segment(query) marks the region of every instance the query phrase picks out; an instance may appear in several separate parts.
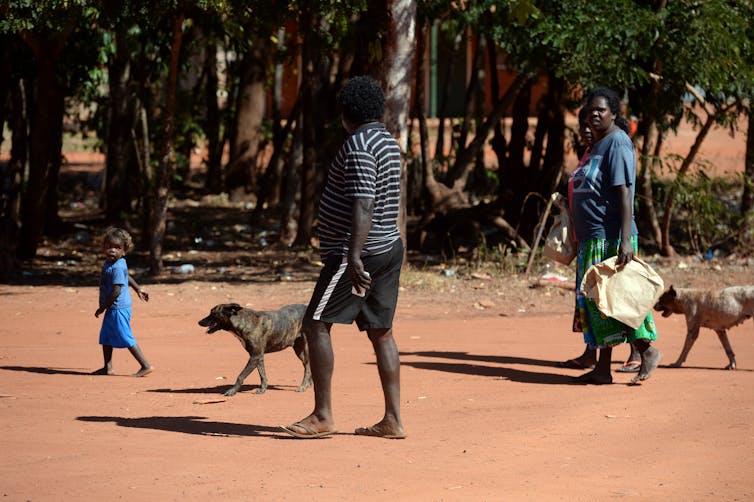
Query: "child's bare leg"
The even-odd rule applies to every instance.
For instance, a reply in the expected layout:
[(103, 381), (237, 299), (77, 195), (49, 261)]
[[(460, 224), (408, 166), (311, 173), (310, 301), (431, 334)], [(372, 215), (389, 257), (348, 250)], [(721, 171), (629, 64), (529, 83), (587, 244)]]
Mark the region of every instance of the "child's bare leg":
[(140, 364), (141, 366), (140, 370), (132, 375), (138, 377), (142, 377), (152, 372), (153, 368), (148, 362), (145, 357), (137, 343), (128, 349)]
[(104, 363), (103, 367), (91, 373), (97, 375), (113, 375), (112, 365), (112, 361), (113, 347), (110, 345), (102, 345)]

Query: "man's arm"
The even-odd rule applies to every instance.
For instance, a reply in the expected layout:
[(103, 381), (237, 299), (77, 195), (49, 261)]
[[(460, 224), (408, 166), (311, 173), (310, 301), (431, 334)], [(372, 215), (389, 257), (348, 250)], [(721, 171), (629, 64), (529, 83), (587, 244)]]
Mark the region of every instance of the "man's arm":
[(370, 198), (358, 198), (354, 200), (351, 221), (351, 234), (347, 259), (353, 285), (358, 289), (364, 290), (369, 288), (371, 284), (371, 278), (366, 273), (361, 258), (363, 247), (372, 225), (372, 221), (374, 200)]

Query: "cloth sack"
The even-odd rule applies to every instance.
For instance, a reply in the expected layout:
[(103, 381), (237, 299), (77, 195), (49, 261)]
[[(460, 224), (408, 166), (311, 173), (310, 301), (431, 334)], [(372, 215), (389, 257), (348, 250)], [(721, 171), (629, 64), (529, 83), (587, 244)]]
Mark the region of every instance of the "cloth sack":
[(600, 312), (621, 322), (635, 329), (639, 328), (664, 290), (664, 283), (662, 279), (646, 262), (636, 257), (630, 262), (620, 267), (616, 267), (617, 255), (591, 266), (585, 274), (580, 287), (582, 294), (594, 301)]
[(568, 214), (562, 212), (555, 216), (553, 224), (546, 238), (543, 250), (543, 254), (554, 261), (567, 265), (571, 263), (577, 254), (578, 250), (575, 242), (573, 238), (573, 232)]

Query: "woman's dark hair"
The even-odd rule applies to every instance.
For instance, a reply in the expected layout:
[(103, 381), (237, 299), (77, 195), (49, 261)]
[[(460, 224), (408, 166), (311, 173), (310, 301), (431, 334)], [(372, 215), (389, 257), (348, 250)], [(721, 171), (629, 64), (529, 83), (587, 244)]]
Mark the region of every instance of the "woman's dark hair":
[(341, 111), (348, 120), (359, 125), (368, 122), (378, 120), (383, 116), (385, 99), (383, 91), (376, 81), (370, 77), (366, 76), (357, 76), (349, 79), (340, 92), (338, 100), (341, 107)]
[(630, 125), (628, 121), (621, 113), (621, 101), (619, 95), (611, 89), (605, 87), (601, 87), (590, 92), (586, 100), (586, 106), (581, 109), (585, 109), (592, 101), (594, 99), (601, 97), (605, 99), (611, 111), (615, 116), (615, 124), (623, 130), (626, 134), (630, 135)]
[(578, 113), (578, 120), (579, 128), (582, 124), (586, 124), (587, 122), (588, 109), (587, 106), (582, 106)]

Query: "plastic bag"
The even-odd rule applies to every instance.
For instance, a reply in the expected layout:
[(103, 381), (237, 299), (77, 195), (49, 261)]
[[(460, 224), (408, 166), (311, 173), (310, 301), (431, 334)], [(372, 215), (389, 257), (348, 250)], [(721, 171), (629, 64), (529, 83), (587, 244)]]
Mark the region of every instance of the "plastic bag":
[(617, 255), (593, 265), (589, 268), (585, 274), (580, 287), (583, 294), (594, 301), (600, 312), (621, 322), (635, 329), (639, 328), (664, 290), (664, 281), (647, 263), (636, 257), (630, 262), (620, 267), (616, 267)]
[(573, 236), (570, 219), (568, 214), (562, 212), (555, 216), (553, 224), (545, 240), (543, 250), (543, 254), (554, 261), (567, 265), (571, 263), (577, 254), (578, 250), (575, 242)]

